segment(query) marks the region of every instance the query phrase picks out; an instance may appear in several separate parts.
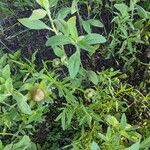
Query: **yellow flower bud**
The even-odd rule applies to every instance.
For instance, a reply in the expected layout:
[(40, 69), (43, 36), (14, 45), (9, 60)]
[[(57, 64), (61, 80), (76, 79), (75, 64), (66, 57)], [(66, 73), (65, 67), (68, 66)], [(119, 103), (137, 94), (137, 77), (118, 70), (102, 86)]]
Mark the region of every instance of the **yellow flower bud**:
[(90, 88), (88, 89), (86, 89), (84, 93), (84, 97), (87, 99), (91, 99), (95, 94), (95, 90)]
[(34, 101), (38, 102), (42, 101), (45, 97), (45, 94), (43, 90), (39, 88), (35, 89), (31, 92), (31, 97)]

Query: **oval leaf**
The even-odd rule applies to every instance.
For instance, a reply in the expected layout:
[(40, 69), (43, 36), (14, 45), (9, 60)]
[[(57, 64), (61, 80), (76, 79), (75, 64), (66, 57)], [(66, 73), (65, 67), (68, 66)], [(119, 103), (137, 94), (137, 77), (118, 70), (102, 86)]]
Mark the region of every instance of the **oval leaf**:
[(65, 51), (62, 49), (56, 46), (57, 47), (53, 47), (53, 50), (56, 56), (60, 57), (60, 58), (65, 55)]
[(95, 44), (104, 43), (106, 42), (106, 38), (103, 36), (99, 34), (94, 33), (90, 33), (92, 34), (86, 35), (83, 39), (83, 41), (87, 41), (85, 42), (91, 45)]
[(58, 11), (57, 15), (56, 15), (58, 19), (65, 19), (70, 12), (71, 11), (69, 7), (64, 7), (62, 8)]
[(148, 19), (148, 15), (146, 11), (145, 12), (144, 8), (136, 4), (136, 8), (139, 16), (144, 19)]
[(37, 9), (33, 11), (29, 19), (36, 20), (37, 20), (41, 19), (45, 17), (47, 13), (45, 10), (41, 9)]
[(56, 46), (70, 44), (71, 42), (70, 38), (67, 37), (63, 35), (55, 35), (57, 36), (53, 36), (49, 38), (48, 39), (46, 43), (46, 46)]
[(20, 23), (28, 28), (33, 29), (39, 30), (42, 29), (49, 29), (49, 27), (43, 22), (39, 20), (35, 20), (27, 18), (22, 18), (24, 19), (18, 19), (18, 20)]
[(91, 25), (95, 26), (96, 27), (104, 27), (104, 26), (99, 20), (95, 19), (90, 19), (89, 21)]
[(93, 84), (97, 85), (99, 81), (97, 75), (94, 71), (87, 71), (89, 80), (92, 82), (93, 82)]
[(75, 77), (79, 71), (80, 66), (81, 62), (80, 57), (80, 53), (81, 52), (77, 51), (69, 58), (69, 67), (68, 65), (69, 73), (71, 78), (75, 78)]

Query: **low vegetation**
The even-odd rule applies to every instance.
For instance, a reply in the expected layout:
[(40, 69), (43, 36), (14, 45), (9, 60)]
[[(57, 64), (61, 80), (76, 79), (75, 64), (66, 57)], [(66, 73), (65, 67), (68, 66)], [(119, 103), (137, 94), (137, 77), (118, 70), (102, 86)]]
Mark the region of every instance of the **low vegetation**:
[(59, 150), (63, 149), (70, 150), (147, 150), (150, 148), (150, 48), (149, 44), (150, 32), (150, 6), (148, 0), (77, 0), (16, 0), (17, 1), (1, 0), (0, 5), (0, 88), (0, 150)]

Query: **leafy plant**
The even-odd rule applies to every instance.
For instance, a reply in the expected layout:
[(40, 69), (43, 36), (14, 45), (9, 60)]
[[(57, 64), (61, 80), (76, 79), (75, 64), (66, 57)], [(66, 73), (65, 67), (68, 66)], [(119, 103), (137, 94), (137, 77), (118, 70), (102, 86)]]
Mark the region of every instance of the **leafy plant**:
[[(49, 38), (48, 39), (46, 43), (46, 46), (51, 46), (57, 56), (57, 50), (62, 51), (63, 55), (66, 56), (64, 49), (64, 45), (70, 44), (74, 45), (76, 50), (68, 60), (68, 70), (71, 78), (75, 78), (75, 77), (79, 71), (81, 65), (81, 61), (80, 54), (82, 49), (87, 50), (90, 55), (94, 53), (95, 51), (99, 46), (95, 45), (98, 44), (105, 43), (106, 41), (105, 37), (96, 33), (92, 33), (88, 31), (87, 31), (89, 34), (83, 36), (82, 34), (80, 37), (76, 26), (76, 16), (69, 18), (67, 22), (64, 20), (66, 17), (70, 12), (75, 13), (73, 10), (74, 5), (75, 1), (73, 1), (72, 7), (70, 11), (69, 12), (69, 8), (64, 9), (59, 11), (56, 16), (55, 19), (52, 19), (50, 8), (56, 5), (57, 1), (56, 2), (45, 0), (47, 1), (38, 0), (37, 3), (44, 9), (40, 9), (34, 10), (30, 17), (28, 18), (19, 19), (19, 22), (25, 26), (31, 29), (35, 29), (39, 30), (42, 29), (46, 29), (55, 33), (56, 35)], [(48, 18), (51, 25), (50, 27), (39, 19), (43, 19), (47, 14)], [(97, 26), (101, 27), (103, 25), (97, 20), (90, 20), (91, 24)], [(63, 15), (63, 18), (59, 17)], [(90, 28), (90, 25), (88, 25), (88, 28)]]
[[(33, 1), (21, 0), (11, 1), (10, 5), (14, 2), (13, 9), (11, 6), (10, 10), (15, 9), (13, 13), (18, 12), (22, 15), (26, 15), (19, 12), (24, 9), (27, 14), (33, 9), (31, 15), (26, 18), (18, 19), (21, 24), (30, 29), (35, 30), (43, 30), (36, 32), (27, 30), (26, 33), (32, 32), (33, 38), (36, 36), (40, 39), (45, 36), (45, 44), (48, 48), (44, 47), (44, 52), (39, 48), (35, 47), (40, 43), (33, 39), (27, 47), (32, 45), (35, 51), (28, 53), (28, 59), (24, 56), (24, 51), (20, 50), (12, 53), (5, 54), (5, 47), (11, 51), (11, 43), (16, 46), (19, 39), (26, 40), (21, 34), (17, 37), (13, 35), (18, 29), (23, 30), (15, 23), (16, 30), (11, 33), (12, 28), (6, 27), (0, 36), (2, 38), (1, 42), (4, 46), (0, 55), (0, 149), (9, 150), (13, 150), (48, 149), (53, 150), (57, 149), (90, 150), (148, 150), (150, 147), (150, 123), (149, 119), (150, 113), (149, 72), (149, 10), (147, 1), (132, 0), (128, 1), (120, 0), (115, 1), (111, 0), (104, 1), (100, 0), (89, 1), (81, 0), (75, 0), (71, 1), (67, 0), (39, 0)], [(7, 38), (9, 31), (13, 38), (16, 38), (15, 43)], [(8, 5), (8, 1), (2, 1), (3, 7), (5, 3)], [(50, 60), (48, 56), (44, 57), (50, 53)], [(18, 17), (18, 13), (16, 13), (15, 18)], [(109, 29), (109, 24), (111, 24), (111, 29)], [(109, 34), (106, 30), (111, 30)]]

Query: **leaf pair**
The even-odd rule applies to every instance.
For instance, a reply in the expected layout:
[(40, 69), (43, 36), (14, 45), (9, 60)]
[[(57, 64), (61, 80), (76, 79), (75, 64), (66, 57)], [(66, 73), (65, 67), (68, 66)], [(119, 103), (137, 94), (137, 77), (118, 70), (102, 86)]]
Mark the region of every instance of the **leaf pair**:
[(47, 26), (43, 21), (39, 20), (40, 19), (44, 18), (46, 16), (47, 12), (43, 9), (37, 9), (36, 11), (35, 9), (29, 18), (18, 19), (19, 22), (25, 26), (30, 29), (37, 29), (35, 30), (48, 29), (49, 31), (50, 27)]

